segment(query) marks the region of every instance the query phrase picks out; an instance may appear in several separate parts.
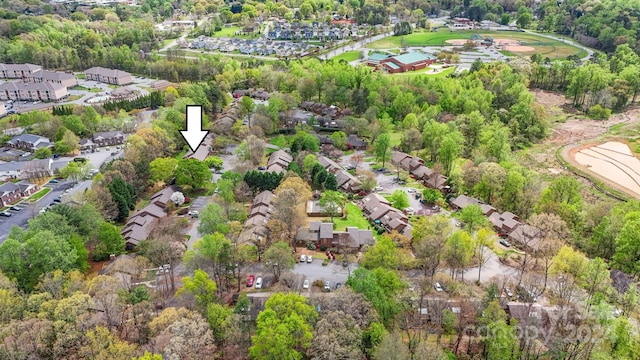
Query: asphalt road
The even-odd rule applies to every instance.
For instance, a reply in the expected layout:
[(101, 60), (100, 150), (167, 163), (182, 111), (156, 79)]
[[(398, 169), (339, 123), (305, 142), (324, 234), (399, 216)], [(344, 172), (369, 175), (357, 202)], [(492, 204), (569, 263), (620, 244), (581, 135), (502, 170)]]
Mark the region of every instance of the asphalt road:
[(8, 210), (13, 215), (10, 217), (0, 217), (0, 243), (2, 243), (7, 237), (12, 226), (16, 225), (23, 228), (31, 218), (38, 214), (39, 210), (51, 204), (56, 197), (63, 194), (65, 190), (72, 188), (75, 184), (70, 181), (62, 181), (57, 184), (48, 184), (44, 186), (52, 188), (50, 192), (35, 203), (29, 204), (24, 202), (14, 205), (22, 209), (19, 211)]

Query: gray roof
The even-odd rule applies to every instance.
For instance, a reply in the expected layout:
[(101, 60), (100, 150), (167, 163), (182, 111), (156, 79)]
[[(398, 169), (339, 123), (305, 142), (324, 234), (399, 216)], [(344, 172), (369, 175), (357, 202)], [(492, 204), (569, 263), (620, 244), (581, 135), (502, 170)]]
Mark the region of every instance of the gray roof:
[(84, 74), (96, 74), (102, 76), (113, 77), (117, 78), (119, 77), (130, 76), (130, 73), (124, 71), (99, 67), (95, 67), (85, 70)]
[(0, 91), (18, 91), (22, 90), (39, 91), (48, 91), (52, 93), (60, 89), (66, 89), (65, 85), (59, 83), (51, 82), (31, 82), (15, 81), (11, 81), (0, 84)]
[(27, 77), (34, 78), (40, 78), (49, 81), (63, 81), (72, 79), (76, 79), (74, 75), (61, 72), (55, 72), (44, 70), (40, 71), (38, 71), (27, 76)]
[(3, 195), (7, 193), (12, 193), (21, 188), (17, 185), (11, 182), (7, 182), (1, 185), (0, 186), (0, 195)]
[(10, 140), (6, 143), (13, 144), (14, 144), (18, 141), (26, 142), (31, 144), (34, 145), (38, 144), (40, 142), (45, 142), (50, 143), (50, 140), (48, 138), (37, 135), (29, 134), (25, 134), (27, 133), (16, 136), (15, 136)]
[(470, 205), (479, 205), (484, 204), (479, 200), (474, 198), (466, 195), (461, 195), (451, 201), (451, 204), (461, 209), (463, 209)]
[(37, 71), (41, 69), (41, 66), (27, 63), (25, 64), (6, 64), (2, 63), (1, 65), (0, 63), (0, 70), (17, 71), (24, 71), (26, 70)]
[(319, 238), (322, 239), (329, 239), (333, 238), (333, 223), (321, 223), (320, 228), (320, 233)]
[(120, 131), (110, 131), (106, 132), (98, 132), (94, 133), (93, 138), (94, 140), (99, 138), (104, 139), (109, 139), (113, 138), (124, 137), (124, 134)]

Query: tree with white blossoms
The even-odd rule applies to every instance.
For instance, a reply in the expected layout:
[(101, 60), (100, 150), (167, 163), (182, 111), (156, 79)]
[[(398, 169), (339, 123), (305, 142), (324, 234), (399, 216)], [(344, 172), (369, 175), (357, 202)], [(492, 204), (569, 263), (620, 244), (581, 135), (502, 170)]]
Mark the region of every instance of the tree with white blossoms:
[(179, 206), (183, 204), (185, 201), (184, 193), (177, 191), (171, 195), (170, 200)]

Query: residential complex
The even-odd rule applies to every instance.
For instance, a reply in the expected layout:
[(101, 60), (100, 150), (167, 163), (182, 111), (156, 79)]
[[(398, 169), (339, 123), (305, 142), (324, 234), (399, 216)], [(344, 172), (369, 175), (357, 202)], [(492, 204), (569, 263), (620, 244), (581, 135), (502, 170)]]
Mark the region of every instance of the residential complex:
[(29, 196), (36, 192), (38, 188), (37, 185), (30, 183), (26, 181), (22, 181), (17, 183), (9, 182), (0, 185), (0, 207), (8, 206), (13, 204), (20, 200), (21, 198)]
[(47, 102), (52, 101), (60, 101), (68, 96), (67, 87), (61, 83), (49, 82), (33, 82), (16, 81), (12, 82), (6, 82), (0, 85), (0, 100), (5, 101), (9, 100), (18, 101), (43, 101)]
[(31, 75), (42, 70), (41, 66), (30, 64), (0, 64), (0, 78), (5, 79), (21, 79)]
[(100, 67), (95, 67), (85, 70), (85, 79), (95, 81), (111, 84), (118, 85), (124, 85), (128, 84), (132, 82), (132, 77), (130, 73), (124, 71), (104, 68)]
[(15, 136), (10, 140), (6, 144), (11, 147), (32, 152), (34, 152), (40, 148), (49, 148), (54, 146), (48, 138), (37, 135), (29, 134), (20, 134), (22, 135)]
[(50, 83), (54, 83), (62, 85), (68, 89), (73, 87), (77, 85), (77, 79), (74, 75), (66, 73), (60, 72), (54, 72), (45, 70), (41, 70), (26, 76), (25, 79), (26, 82), (41, 83), (47, 82)]

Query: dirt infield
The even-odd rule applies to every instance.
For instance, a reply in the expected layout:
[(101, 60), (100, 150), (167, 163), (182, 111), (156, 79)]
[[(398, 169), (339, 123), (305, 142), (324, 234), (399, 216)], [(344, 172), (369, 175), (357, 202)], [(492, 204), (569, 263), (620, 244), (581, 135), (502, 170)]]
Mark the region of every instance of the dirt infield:
[(587, 145), (570, 149), (568, 155), (572, 163), (576, 165), (584, 171), (591, 174), (618, 189), (635, 196), (636, 198), (640, 197), (640, 159), (636, 158), (626, 144), (618, 142), (609, 142), (599, 145)]
[(513, 52), (532, 52), (536, 50), (534, 47), (517, 45), (505, 45), (500, 47), (504, 50), (505, 50)]
[(449, 44), (458, 46), (463, 45), (469, 41), (471, 40), (463, 39), (452, 39), (450, 40), (446, 40), (445, 42)]

